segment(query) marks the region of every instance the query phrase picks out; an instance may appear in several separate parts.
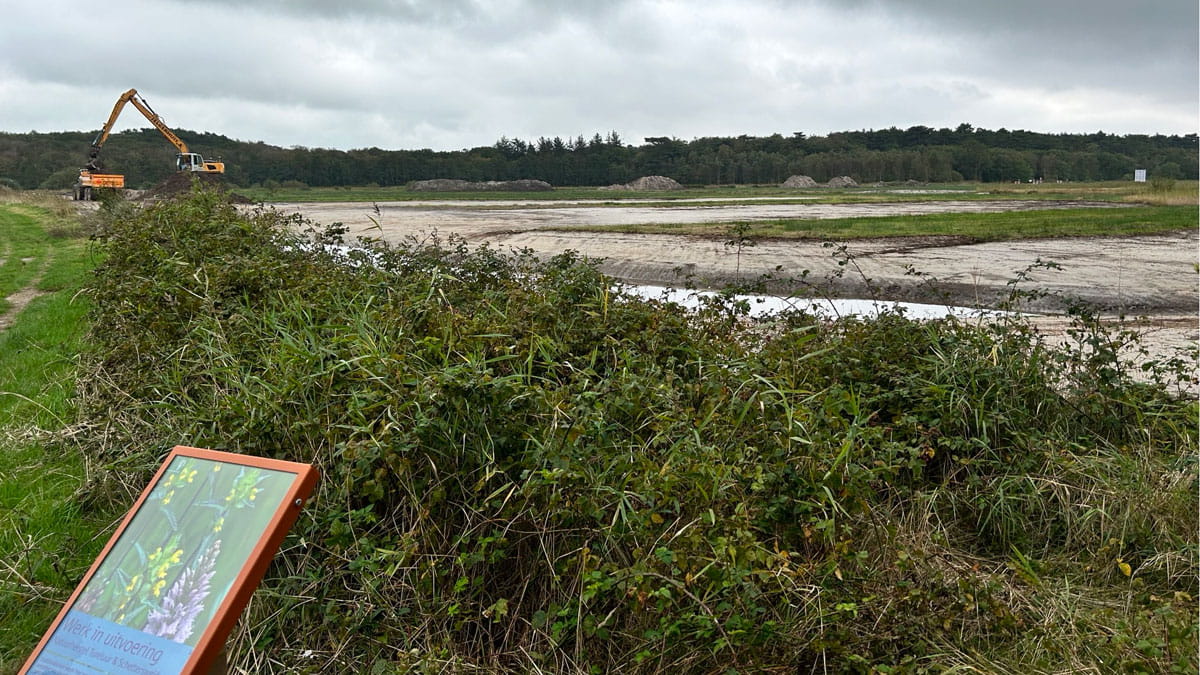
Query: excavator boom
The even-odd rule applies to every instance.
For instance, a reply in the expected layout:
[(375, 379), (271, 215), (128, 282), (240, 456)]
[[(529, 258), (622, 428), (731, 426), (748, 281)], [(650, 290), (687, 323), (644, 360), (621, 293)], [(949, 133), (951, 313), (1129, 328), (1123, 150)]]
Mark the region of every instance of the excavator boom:
[(152, 110), (145, 100), (134, 92), (131, 102), (163, 135), (168, 141), (174, 145), (179, 153), (184, 154), (189, 152), (187, 145), (165, 124), (159, 115)]
[(94, 158), (108, 138), (112, 129), (126, 104), (131, 102), (155, 128), (159, 130), (176, 149), (180, 153), (189, 153), (188, 147), (165, 123), (161, 118), (138, 93), (136, 89), (130, 89), (119, 97), (108, 119), (98, 133), (92, 143), (92, 154)]

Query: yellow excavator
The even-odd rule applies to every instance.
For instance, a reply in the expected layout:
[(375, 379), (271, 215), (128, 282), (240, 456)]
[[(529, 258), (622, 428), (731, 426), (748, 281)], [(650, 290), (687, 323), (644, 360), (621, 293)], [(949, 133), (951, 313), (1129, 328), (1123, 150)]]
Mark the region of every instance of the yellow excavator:
[(176, 163), (177, 170), (181, 172), (214, 173), (224, 173), (225, 167), (223, 162), (206, 160), (198, 154), (189, 151), (187, 144), (172, 131), (161, 118), (138, 93), (136, 89), (130, 89), (119, 97), (108, 119), (92, 142), (87, 165), (81, 170), (75, 191), (75, 199), (80, 200), (89, 200), (93, 198), (93, 190), (97, 188), (115, 188), (119, 189), (124, 187), (124, 175), (103, 173), (99, 161), (99, 155), (101, 148), (108, 138), (115, 123), (126, 103), (132, 103), (167, 139), (178, 151)]

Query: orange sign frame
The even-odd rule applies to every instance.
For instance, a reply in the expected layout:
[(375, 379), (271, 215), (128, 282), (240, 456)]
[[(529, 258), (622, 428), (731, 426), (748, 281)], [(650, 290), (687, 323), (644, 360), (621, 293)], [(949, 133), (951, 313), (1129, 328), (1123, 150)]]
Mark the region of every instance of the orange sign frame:
[(216, 463), (295, 475), (249, 554), (245, 559), (224, 596), (212, 611), (211, 619), (203, 627), (180, 673), (203, 674), (215, 665), (228, 637), (286, 535), (297, 519), (301, 508), (311, 495), (319, 478), (319, 473), (312, 465), (176, 445), (169, 454), (78, 585), (19, 672), (23, 675), (31, 669), (101, 566), (177, 458), (193, 458)]

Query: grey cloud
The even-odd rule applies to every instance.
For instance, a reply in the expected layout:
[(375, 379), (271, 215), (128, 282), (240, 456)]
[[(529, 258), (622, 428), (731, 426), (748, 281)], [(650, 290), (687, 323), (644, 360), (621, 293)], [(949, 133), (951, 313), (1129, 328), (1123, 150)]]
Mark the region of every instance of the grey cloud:
[(465, 19), (479, 12), (483, 4), (475, 0), (358, 0), (341, 2), (328, 0), (177, 0), (182, 5), (199, 5), (248, 10), (270, 14), (286, 14), (303, 17), (330, 18), (364, 17), (426, 23), (454, 23)]
[[(0, 102), (0, 125), (10, 130), (96, 126), (120, 91), (137, 86), (172, 124), (287, 145), (457, 148), (491, 143), (502, 134), (525, 137), (617, 132), (636, 142), (642, 135), (707, 136), (722, 134), (819, 133), (849, 128), (971, 123), (1044, 130), (1187, 131), (1196, 123), (1195, 4), (1172, 2), (1139, 9), (1113, 3), (1039, 2), (974, 3), (945, 0), (725, 0), (697, 3), (621, 0), (614, 2), (505, 1), (111, 0), (111, 11), (85, 17), (68, 11), (69, 0), (16, 3), (0, 26), (0, 88), (10, 99), (28, 91), (56, 91), (40, 117), (32, 105)], [(160, 30), (164, 25), (185, 25), (191, 42), (204, 49), (180, 49), (178, 32)], [(81, 56), (106, 68), (79, 68)]]
[(881, 10), (891, 15), (915, 18), (927, 24), (933, 37), (940, 33), (971, 37), (972, 49), (962, 55), (963, 61), (996, 75), (1061, 88), (1079, 86), (1124, 88), (1177, 101), (1195, 99), (1200, 71), (1196, 26), (1200, 18), (1200, 6), (1193, 0), (1164, 0), (1153, 2), (1132, 2), (1128, 0), (1010, 0), (1003, 2), (964, 2), (953, 0), (851, 0), (851, 6)]
[(506, 42), (518, 40), (530, 33), (535, 33), (564, 22), (601, 23), (607, 18), (619, 13), (629, 0), (563, 2), (559, 0), (513, 0), (509, 2), (494, 2), (487, 0), (357, 0), (340, 2), (328, 0), (167, 0), (189, 6), (203, 6), (266, 15), (283, 15), (306, 19), (345, 20), (366, 21), (381, 24), (404, 24), (459, 31), (457, 37)]
[(1075, 41), (1101, 42), (1113, 50), (1123, 43), (1155, 51), (1174, 46), (1184, 46), (1196, 53), (1196, 27), (1200, 12), (1196, 3), (1190, 0), (1156, 0), (1152, 2), (1136, 2), (1129, 0), (1018, 0), (967, 2), (960, 0), (847, 0), (843, 6), (919, 16), (933, 23), (951, 26), (958, 30), (984, 34), (999, 32), (1012, 36), (1031, 36), (1035, 40), (1049, 42)]

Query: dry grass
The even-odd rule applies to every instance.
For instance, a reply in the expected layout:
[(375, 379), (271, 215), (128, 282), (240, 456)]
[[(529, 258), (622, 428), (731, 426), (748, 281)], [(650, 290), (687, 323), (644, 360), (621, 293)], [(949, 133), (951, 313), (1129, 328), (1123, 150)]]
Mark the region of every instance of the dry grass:
[(22, 191), (0, 188), (0, 204), (18, 205), (24, 208), (34, 208), (44, 213), (46, 217), (39, 218), (48, 235), (57, 238), (76, 238), (85, 235), (91, 231), (90, 222), (98, 204), (91, 202), (77, 202), (66, 197), (59, 191), (37, 190), (26, 190)]
[(1178, 206), (1197, 205), (1200, 201), (1200, 192), (1198, 188), (1200, 181), (1179, 181), (1168, 179), (1154, 180), (1148, 183), (1139, 184), (1135, 192), (1122, 196), (1122, 201), (1142, 203), (1166, 206)]
[(990, 194), (1012, 196), (1022, 195), (1031, 198), (1045, 198), (1114, 201), (1162, 206), (1185, 206), (1200, 203), (1198, 199), (1198, 180), (1154, 179), (1146, 183), (1136, 183), (1129, 181), (1119, 181), (1087, 183), (996, 184), (979, 186)]

